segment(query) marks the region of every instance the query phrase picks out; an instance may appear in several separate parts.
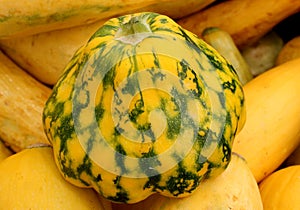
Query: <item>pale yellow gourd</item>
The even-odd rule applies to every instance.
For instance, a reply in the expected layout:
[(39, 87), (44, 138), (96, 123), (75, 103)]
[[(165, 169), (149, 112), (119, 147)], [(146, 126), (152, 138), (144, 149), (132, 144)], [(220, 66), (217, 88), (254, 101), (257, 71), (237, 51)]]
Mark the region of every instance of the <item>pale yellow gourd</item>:
[(111, 206), (108, 201), (98, 197), (96, 193), (90, 189), (78, 188), (65, 181), (57, 169), (54, 161), (51, 147), (32, 147), (24, 150), (7, 158), (0, 163), (0, 209), (26, 210), (25, 209), (39, 210), (43, 209), (56, 210), (110, 210)]

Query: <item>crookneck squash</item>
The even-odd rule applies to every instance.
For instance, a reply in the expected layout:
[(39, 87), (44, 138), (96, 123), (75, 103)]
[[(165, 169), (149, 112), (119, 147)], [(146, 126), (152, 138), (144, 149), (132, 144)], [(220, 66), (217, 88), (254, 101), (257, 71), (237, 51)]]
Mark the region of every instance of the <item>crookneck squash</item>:
[(86, 45), (77, 50), (53, 89), (53, 92), (46, 103), (43, 114), (44, 130), (52, 145), (56, 162), (65, 179), (80, 187), (92, 187), (103, 196), (115, 202), (134, 203), (142, 200), (156, 192), (165, 196), (178, 197), (188, 196), (200, 185), (201, 181), (217, 175), (224, 171), (230, 161), (232, 144), (235, 136), (243, 126), (245, 120), (244, 97), (241, 84), (233, 67), (210, 46), (190, 32), (181, 27), (168, 17), (155, 13), (136, 13), (111, 19), (95, 32)]

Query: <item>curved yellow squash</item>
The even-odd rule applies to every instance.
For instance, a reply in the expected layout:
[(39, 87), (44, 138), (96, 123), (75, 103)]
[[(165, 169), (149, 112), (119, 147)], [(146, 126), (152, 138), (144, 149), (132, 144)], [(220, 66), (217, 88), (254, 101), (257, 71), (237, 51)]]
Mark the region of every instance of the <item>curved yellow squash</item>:
[(292, 152), (300, 143), (300, 73), (299, 69), (300, 63), (300, 58), (286, 63), (267, 71), (249, 82), (244, 86), (245, 100), (247, 109), (246, 122), (242, 130), (236, 137), (233, 146), (233, 150), (245, 157), (257, 181), (259, 182), (277, 168)]

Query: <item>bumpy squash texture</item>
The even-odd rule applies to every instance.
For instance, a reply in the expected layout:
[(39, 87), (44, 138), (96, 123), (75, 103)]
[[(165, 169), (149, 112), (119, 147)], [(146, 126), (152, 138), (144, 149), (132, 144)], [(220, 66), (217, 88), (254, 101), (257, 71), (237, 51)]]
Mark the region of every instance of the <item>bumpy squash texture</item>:
[(197, 187), (201, 187), (201, 181), (222, 173), (230, 161), (232, 144), (235, 136), (243, 126), (245, 119), (244, 97), (242, 87), (232, 66), (211, 47), (191, 33), (181, 27), (168, 17), (154, 13), (137, 13), (111, 19), (95, 32), (86, 45), (77, 50), (56, 85), (44, 108), (43, 121), (45, 132), (52, 145), (56, 162), (65, 179), (80, 187), (91, 187), (111, 201), (123, 203), (134, 203), (140, 201), (157, 192), (169, 197), (182, 197), (190, 195)]

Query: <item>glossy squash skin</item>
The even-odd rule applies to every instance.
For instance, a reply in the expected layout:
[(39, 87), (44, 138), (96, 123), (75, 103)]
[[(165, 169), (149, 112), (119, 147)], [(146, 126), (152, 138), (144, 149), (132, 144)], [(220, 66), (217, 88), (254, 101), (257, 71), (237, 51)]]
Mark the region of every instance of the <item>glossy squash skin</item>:
[(235, 136), (243, 126), (245, 119), (244, 97), (242, 87), (232, 66), (212, 48), (193, 34), (182, 28), (168, 17), (154, 13), (137, 13), (109, 20), (91, 37), (86, 45), (78, 50), (67, 66), (46, 104), (43, 114), (43, 120), (45, 132), (53, 146), (55, 159), (59, 169), (66, 179), (77, 186), (92, 187), (102, 195), (115, 202), (134, 203), (142, 200), (156, 192), (172, 197), (182, 197), (190, 195), (200, 184), (202, 180), (216, 176), (225, 170), (231, 158), (231, 147)]

